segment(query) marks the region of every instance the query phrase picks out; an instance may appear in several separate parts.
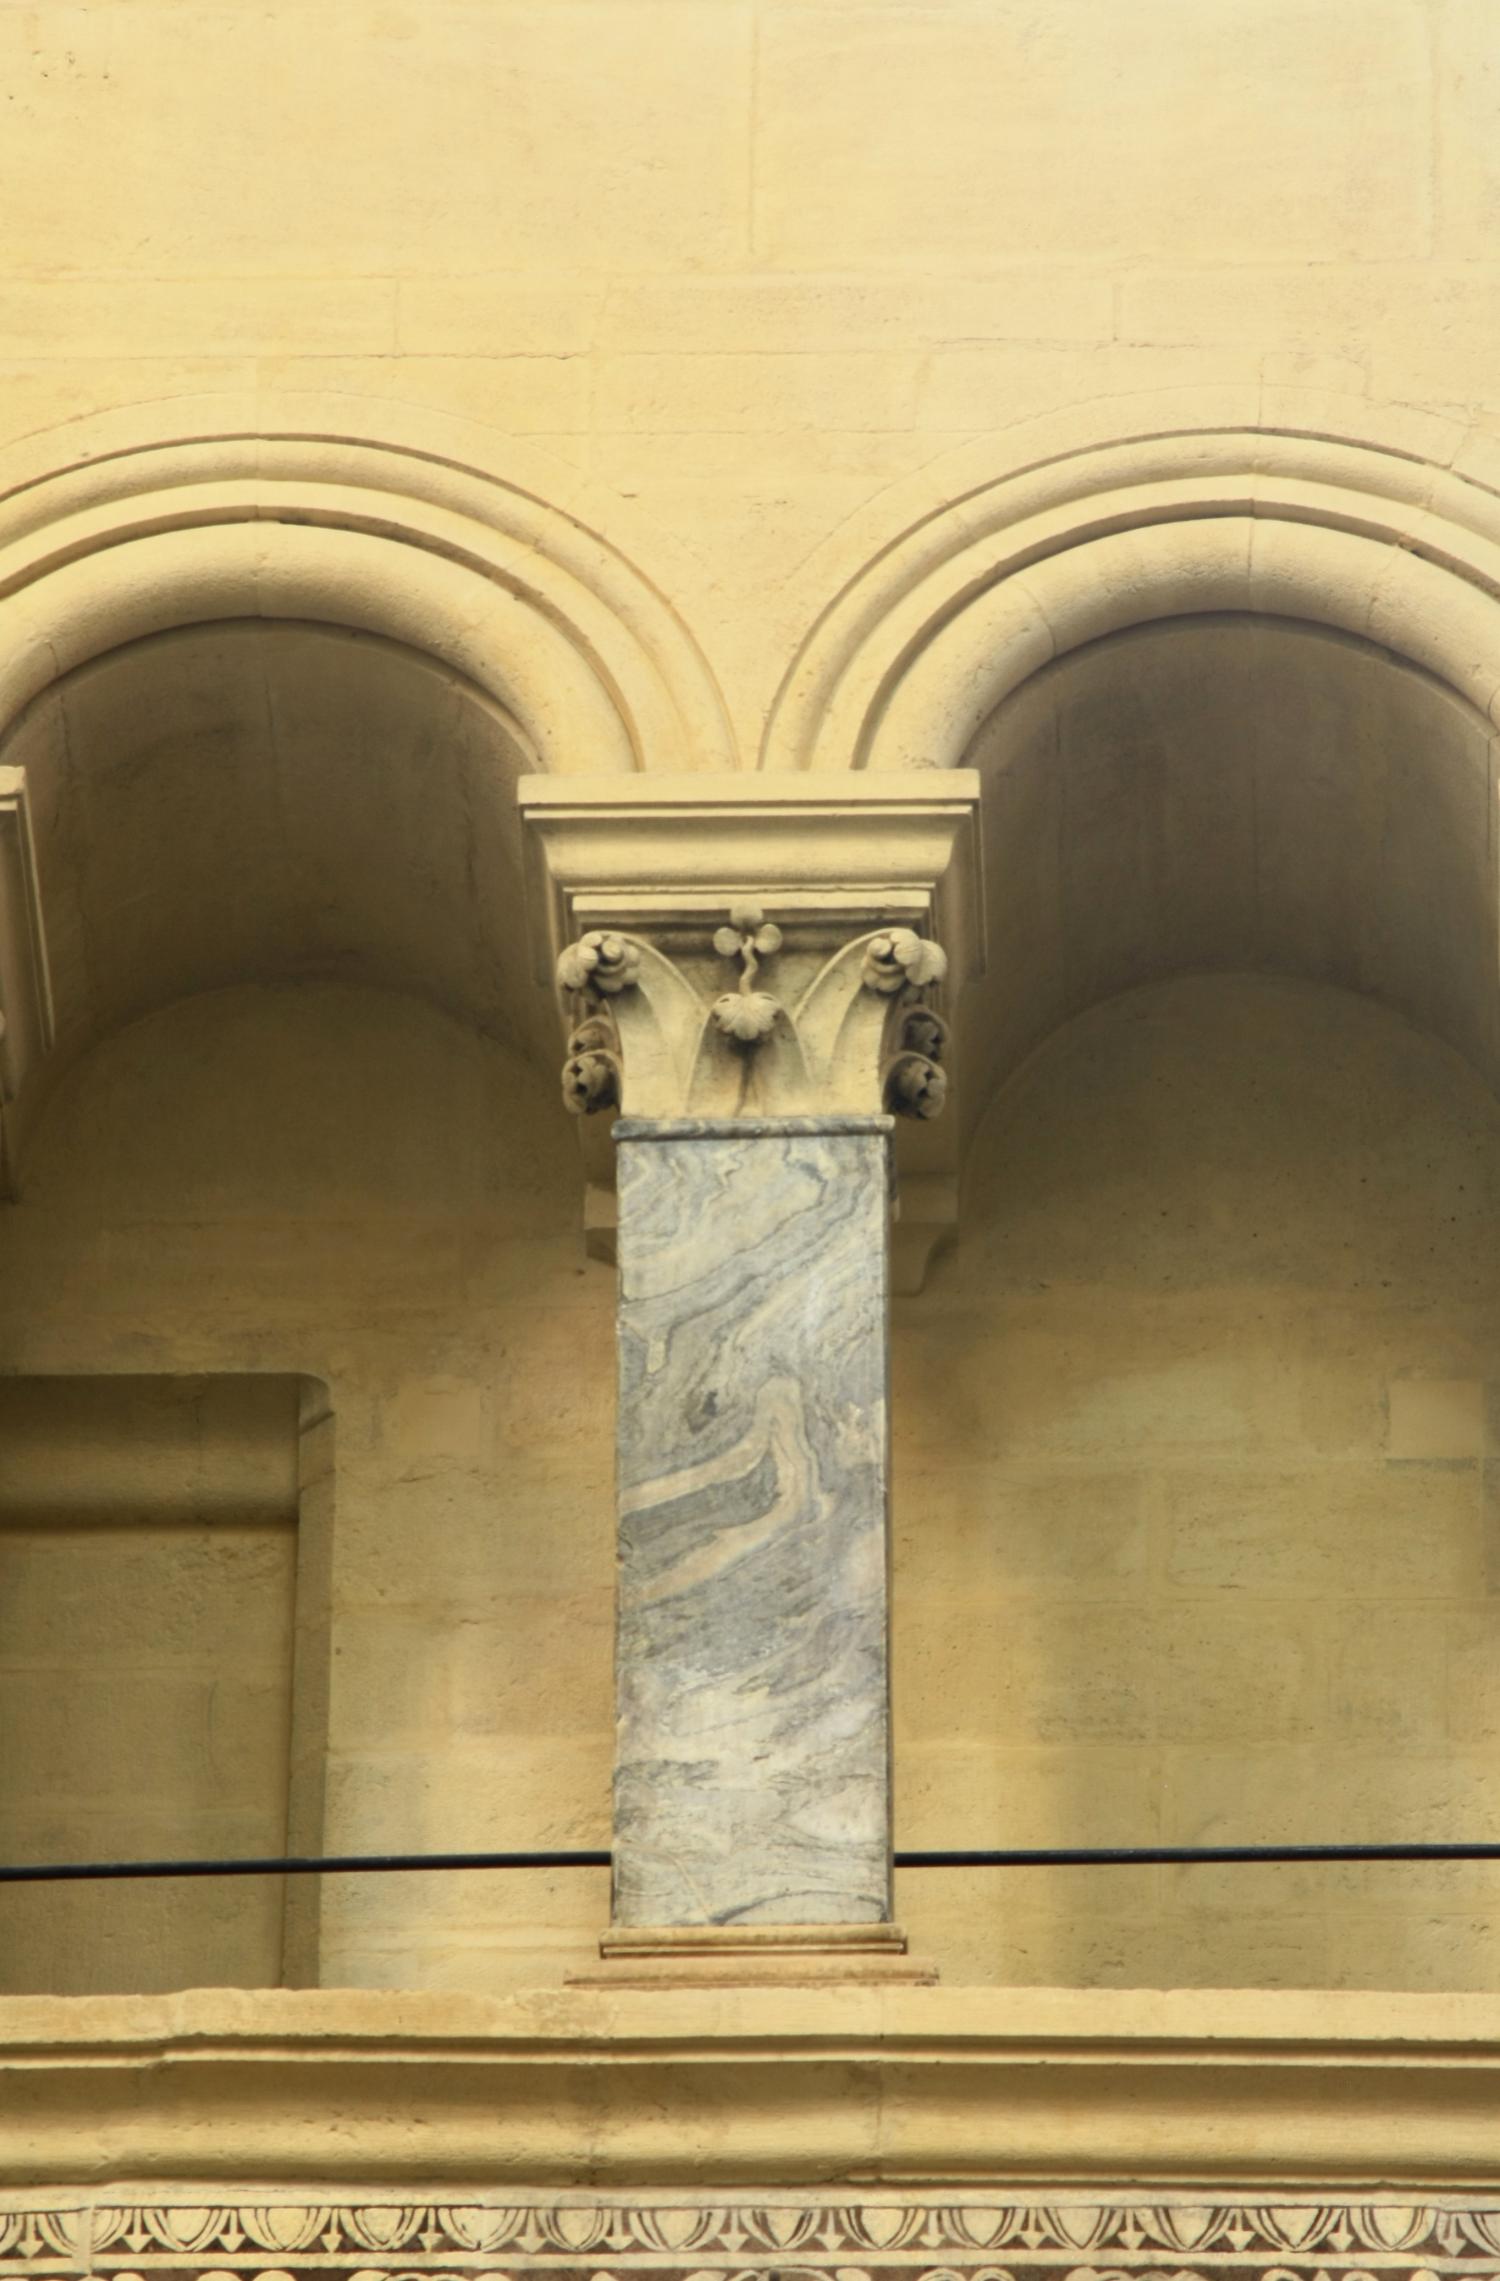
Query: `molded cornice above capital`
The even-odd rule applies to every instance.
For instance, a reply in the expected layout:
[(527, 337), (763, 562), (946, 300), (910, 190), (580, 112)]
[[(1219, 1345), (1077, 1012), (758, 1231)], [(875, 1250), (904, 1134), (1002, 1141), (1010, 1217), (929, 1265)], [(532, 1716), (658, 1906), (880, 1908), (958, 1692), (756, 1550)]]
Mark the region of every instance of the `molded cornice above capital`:
[(880, 777), (857, 774), (844, 778), (734, 775), (536, 776), (523, 779), (518, 792), (526, 833), (530, 921), (538, 981), (548, 979), (564, 946), (591, 928), (635, 932), (721, 920), (731, 902), (759, 901), (775, 922), (837, 929), (847, 936), (893, 924), (906, 925), (943, 942), (957, 984), (982, 967), (984, 934), (977, 827), (980, 781), (974, 770), (947, 770)]

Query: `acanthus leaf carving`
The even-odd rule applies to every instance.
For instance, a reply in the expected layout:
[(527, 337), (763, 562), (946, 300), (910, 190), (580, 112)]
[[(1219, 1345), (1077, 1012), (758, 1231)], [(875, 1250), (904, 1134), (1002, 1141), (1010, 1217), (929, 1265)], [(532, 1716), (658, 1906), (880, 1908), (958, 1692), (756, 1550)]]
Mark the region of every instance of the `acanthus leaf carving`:
[[(707, 997), (682, 968), (702, 961), (702, 940), (673, 956), (650, 941), (615, 929), (591, 929), (563, 951), (557, 963), (557, 982), (572, 1004), (563, 1086), (565, 1105), (579, 1115), (624, 1108), (638, 1115), (740, 1113), (751, 1101), (761, 1114), (879, 1110), (921, 1119), (936, 1117), (945, 1102), (947, 1027), (927, 999), (947, 971), (942, 946), (911, 928), (888, 926), (848, 941), (825, 961), (794, 1007), (760, 984), (760, 967), (784, 948), (783, 930), (755, 902), (736, 902), (711, 938), (713, 953), (740, 966), (737, 988)], [(743, 1072), (760, 1072), (749, 1084), (723, 1058), (726, 1044)]]

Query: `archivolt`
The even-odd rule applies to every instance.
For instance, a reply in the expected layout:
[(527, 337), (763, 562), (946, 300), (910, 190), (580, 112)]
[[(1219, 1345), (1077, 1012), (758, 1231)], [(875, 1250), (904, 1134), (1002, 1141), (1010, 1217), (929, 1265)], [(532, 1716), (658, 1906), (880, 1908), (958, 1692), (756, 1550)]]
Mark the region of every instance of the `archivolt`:
[(1359, 400), (1305, 402), (1289, 391), (1280, 400), (1196, 405), (1182, 396), (1135, 400), (1112, 434), (1097, 409), (1015, 430), (997, 472), (994, 440), (928, 470), (919, 483), (926, 509), (872, 545), (875, 515), (891, 530), (890, 503), (862, 520), (863, 561), (847, 570), (850, 533), (820, 556), (824, 588), (845, 573), (790, 667), (772, 711), (761, 760), (767, 769), (926, 768), (959, 765), (978, 726), (1010, 692), (1048, 661), (1123, 627), (1197, 613), (1246, 611), (1354, 632), (1435, 674), (1489, 718), (1500, 723), (1500, 503), (1494, 442), (1427, 416), (1377, 415)]
[(713, 676), (679, 617), (644, 574), (588, 524), (566, 471), (549, 465), (545, 486), (521, 481), (509, 442), (504, 475), (487, 466), (497, 440), (486, 430), (432, 416), (379, 411), (350, 398), (278, 399), (279, 433), (260, 434), (254, 404), (216, 401), (168, 421), (159, 407), (79, 422), (0, 454), (0, 728), (60, 674), (141, 636), (222, 618), (298, 619), (367, 630), (415, 647), (465, 676), (511, 716), (542, 770), (592, 771), (733, 767), (732, 736)]

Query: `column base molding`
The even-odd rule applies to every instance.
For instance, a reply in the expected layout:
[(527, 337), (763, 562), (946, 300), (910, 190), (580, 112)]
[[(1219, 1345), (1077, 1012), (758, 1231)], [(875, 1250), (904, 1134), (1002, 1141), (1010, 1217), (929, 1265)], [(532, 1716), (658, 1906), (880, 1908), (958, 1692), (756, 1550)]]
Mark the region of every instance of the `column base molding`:
[(600, 1964), (569, 1975), (569, 1985), (630, 1988), (685, 1986), (805, 1986), (837, 1983), (931, 1985), (939, 1978), (936, 1966), (908, 1956), (906, 1934), (893, 1923), (862, 1925), (793, 1925), (614, 1927), (600, 1937)]

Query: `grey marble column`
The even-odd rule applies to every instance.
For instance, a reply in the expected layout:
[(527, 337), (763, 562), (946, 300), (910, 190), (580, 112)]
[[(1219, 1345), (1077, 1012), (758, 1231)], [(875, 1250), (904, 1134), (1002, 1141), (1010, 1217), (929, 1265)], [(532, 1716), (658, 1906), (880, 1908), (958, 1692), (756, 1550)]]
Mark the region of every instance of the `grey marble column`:
[(619, 1927), (882, 1923), (891, 1917), (887, 1573), (889, 1118), (881, 1115), (617, 1122), (620, 1290), (618, 1707), (614, 1920)]

